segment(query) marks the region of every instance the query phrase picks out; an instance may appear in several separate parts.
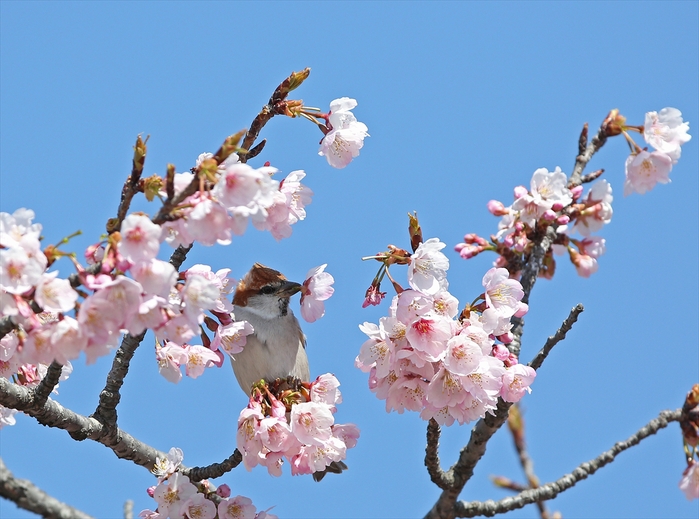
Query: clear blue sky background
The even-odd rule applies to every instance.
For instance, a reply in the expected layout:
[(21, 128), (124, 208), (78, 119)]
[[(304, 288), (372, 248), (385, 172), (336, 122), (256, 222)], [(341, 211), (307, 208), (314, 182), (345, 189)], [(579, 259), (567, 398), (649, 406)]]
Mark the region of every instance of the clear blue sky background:
[[(554, 480), (634, 433), (662, 410), (679, 407), (691, 385), (699, 380), (697, 327), (698, 63), (698, 2), (456, 2), (436, 3), (14, 2), (0, 1), (1, 211), (33, 207), (49, 244), (80, 228), (84, 235), (70, 243), (77, 252), (97, 239), (118, 205), (121, 185), (128, 174), (136, 134), (151, 134), (145, 174), (164, 173), (169, 161), (185, 172), (202, 151), (215, 151), (224, 137), (248, 125), (279, 82), (292, 71), (312, 66), (311, 77), (294, 95), (325, 110), (332, 99), (346, 95), (358, 99), (356, 114), (371, 132), (360, 157), (343, 171), (333, 170), (317, 153), (320, 132), (306, 121), (276, 118), (262, 131), (269, 145), (254, 166), (268, 160), (286, 173), (303, 168), (315, 196), (306, 220), (295, 226), (293, 237), (281, 242), (252, 229), (227, 248), (195, 247), (187, 262), (230, 268), (238, 278), (257, 260), (301, 281), (309, 268), (326, 262), (337, 282), (324, 319), (305, 327), (313, 375), (332, 371), (341, 379), (345, 400), (335, 418), (360, 425), (363, 437), (347, 458), (350, 471), (315, 484), (309, 477), (270, 478), (262, 467), (247, 473), (241, 466), (218, 481), (285, 518), (422, 517), (439, 495), (424, 469), (425, 423), (415, 414), (387, 414), (352, 363), (364, 338), (356, 325), (385, 315), (388, 306), (361, 310), (361, 301), (378, 265), (359, 261), (393, 243), (407, 247), (406, 212), (417, 209), (426, 238), (437, 236), (449, 245), (451, 290), (463, 303), (481, 292), (480, 280), (495, 256), (463, 261), (451, 249), (468, 232), (490, 235), (498, 222), (484, 208), (492, 197), (510, 203), (514, 185), (527, 184), (536, 167), (572, 169), (583, 122), (596, 129), (610, 108), (618, 108), (633, 122), (642, 124), (645, 111), (679, 107), (693, 134), (671, 176), (672, 182), (644, 196), (622, 197), (623, 169), (628, 149), (622, 138), (612, 139), (591, 162), (590, 169), (604, 168), (615, 190), (614, 219), (603, 231), (608, 251), (592, 279), (580, 279), (566, 260), (560, 261), (555, 280), (537, 283), (526, 322), (522, 359), (528, 361), (578, 301), (587, 308), (566, 342), (555, 347), (524, 403), (529, 448), (542, 483)], [(179, 445), (189, 466), (221, 461), (234, 450), (237, 414), (247, 402), (227, 366), (173, 386), (158, 375), (150, 340), (138, 351), (124, 387), (118, 422), (127, 431), (163, 451)], [(18, 477), (30, 479), (57, 498), (101, 518), (119, 517), (124, 500), (134, 499), (136, 512), (156, 504), (145, 494), (154, 477), (99, 444), (73, 442), (65, 432), (38, 426), (33, 419), (19, 415), (17, 425), (0, 432), (1, 456)], [(696, 517), (699, 506), (686, 500), (677, 487), (684, 465), (679, 428), (675, 423), (548, 504), (566, 517)], [(523, 480), (507, 430), (496, 434), (462, 499), (500, 499), (510, 494), (492, 487), (487, 476), (497, 474)], [(106, 357), (88, 368), (80, 358), (70, 379), (60, 387), (59, 401), (83, 415), (93, 412), (111, 360)], [(456, 425), (443, 434), (441, 453), (445, 469), (453, 463), (471, 428)], [(2, 518), (32, 517), (0, 500)], [(537, 517), (533, 506), (512, 513), (512, 517)], [(62, 276), (72, 272), (69, 262), (57, 264)], [(140, 202), (133, 207), (153, 213), (157, 208)]]

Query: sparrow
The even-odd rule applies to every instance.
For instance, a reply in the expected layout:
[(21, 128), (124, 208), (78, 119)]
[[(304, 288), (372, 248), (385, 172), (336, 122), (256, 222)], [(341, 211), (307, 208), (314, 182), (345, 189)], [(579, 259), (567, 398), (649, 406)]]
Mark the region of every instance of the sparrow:
[(235, 319), (239, 321), (245, 320), (253, 326), (255, 332), (247, 337), (247, 342), (242, 352), (237, 354), (231, 360), (236, 378), (242, 390), (249, 396), (253, 384), (262, 379), (269, 381), (279, 378), (295, 377), (303, 382), (310, 382), (310, 374), (306, 348), (306, 339), (297, 320), (289, 306), (290, 297), (303, 289), (301, 284), (289, 281), (279, 272), (256, 262), (251, 269), (237, 285), (233, 299)]
[[(242, 390), (249, 396), (253, 385), (261, 379), (272, 381), (278, 378), (294, 377), (302, 382), (310, 382), (310, 373), (306, 349), (306, 339), (297, 319), (289, 307), (290, 297), (302, 290), (303, 286), (298, 283), (288, 281), (282, 273), (256, 262), (251, 269), (239, 282), (233, 295), (234, 315), (236, 320), (249, 322), (254, 327), (254, 333), (247, 336), (243, 351), (231, 358), (234, 373)], [(320, 481), (328, 472), (340, 473), (348, 467), (345, 463), (333, 461), (326, 469), (313, 474), (314, 481)]]

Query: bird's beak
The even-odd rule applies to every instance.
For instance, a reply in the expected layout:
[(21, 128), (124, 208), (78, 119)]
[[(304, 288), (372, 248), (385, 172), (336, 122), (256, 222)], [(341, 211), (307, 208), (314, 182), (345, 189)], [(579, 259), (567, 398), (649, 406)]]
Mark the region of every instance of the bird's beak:
[(302, 285), (298, 283), (289, 281), (284, 281), (284, 284), (280, 287), (278, 291), (278, 295), (282, 297), (290, 297), (303, 289)]

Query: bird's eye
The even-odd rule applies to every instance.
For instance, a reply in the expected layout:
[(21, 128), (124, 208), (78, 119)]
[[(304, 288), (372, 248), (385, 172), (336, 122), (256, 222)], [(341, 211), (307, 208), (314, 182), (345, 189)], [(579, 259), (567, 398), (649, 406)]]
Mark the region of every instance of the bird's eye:
[(260, 290), (260, 294), (265, 294), (263, 295), (272, 294), (275, 292), (275, 288), (274, 287), (270, 285), (265, 285), (267, 286), (263, 286)]

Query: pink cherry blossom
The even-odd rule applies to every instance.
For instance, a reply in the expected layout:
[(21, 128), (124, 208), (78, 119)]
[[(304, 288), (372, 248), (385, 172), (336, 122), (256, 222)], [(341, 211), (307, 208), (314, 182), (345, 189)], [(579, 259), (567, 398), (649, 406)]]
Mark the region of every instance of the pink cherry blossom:
[(502, 379), (502, 386), (500, 391), (500, 395), (506, 402), (518, 402), (524, 396), (525, 392), (531, 392), (530, 385), (533, 383), (536, 373), (534, 369), (528, 366), (521, 364), (516, 364), (506, 369)]
[(186, 375), (192, 378), (196, 378), (203, 374), (204, 370), (215, 365), (220, 359), (218, 355), (210, 349), (200, 345), (188, 345), (185, 349), (187, 355), (186, 366)]
[(679, 484), (679, 488), (684, 492), (685, 496), (688, 500), (699, 499), (699, 463), (692, 459), (683, 473), (682, 479)]
[(324, 264), (308, 271), (301, 293), (301, 313), (303, 318), (308, 322), (314, 322), (325, 314), (325, 310), (323, 302), (332, 296), (334, 290), (331, 285), (335, 282), (333, 276), (323, 270), (328, 264)]
[(238, 495), (233, 498), (225, 499), (219, 503), (218, 508), (219, 519), (255, 519), (256, 508), (252, 503), (251, 499)]
[(319, 155), (325, 156), (329, 164), (333, 167), (341, 169), (348, 165), (351, 160), (359, 155), (359, 151), (363, 146), (364, 137), (369, 136), (367, 126), (357, 120), (350, 110), (357, 106), (356, 100), (344, 97), (331, 101), (329, 120), (330, 130), (322, 140)]
[(198, 196), (193, 198), (191, 202), (193, 206), (187, 217), (187, 232), (196, 241), (206, 246), (211, 246), (216, 244), (223, 245), (229, 245), (231, 242), (234, 224), (234, 220), (223, 205), (207, 196)]
[(624, 186), (624, 195), (630, 195), (633, 191), (643, 195), (648, 191), (652, 190), (657, 183), (670, 183), (669, 174), (672, 168), (672, 158), (665, 153), (658, 151), (650, 153), (642, 149), (640, 152), (631, 155), (627, 158), (625, 166), (626, 170), (626, 178)]
[(681, 151), (680, 147), (692, 138), (688, 133), (689, 129), (689, 123), (683, 121), (680, 111), (675, 108), (668, 107), (663, 109), (659, 112), (648, 112), (645, 117), (644, 132), (644, 137), (647, 143), (654, 147), (657, 150), (669, 155), (674, 163), (679, 159)]
[(478, 365), (483, 354), (479, 345), (474, 342), (466, 335), (460, 334), (450, 339), (447, 343), (447, 348), (444, 360), (444, 365), (451, 373), (464, 376), (470, 374)]
[(121, 227), (121, 240), (119, 244), (119, 251), (122, 256), (132, 263), (146, 261), (156, 257), (159, 250), (160, 242), (162, 231), (161, 227), (155, 224), (146, 216), (138, 214), (130, 214), (123, 221)]
[(144, 293), (167, 297), (177, 281), (177, 272), (173, 265), (168, 262), (160, 260), (154, 258), (148, 261), (135, 263), (130, 270), (131, 274), (136, 281), (142, 286)]
[(167, 380), (174, 383), (178, 383), (182, 377), (180, 366), (186, 363), (188, 358), (186, 349), (173, 342), (171, 342), (162, 347), (156, 346), (156, 359), (158, 363), (160, 374)]
[(17, 246), (0, 250), (0, 289), (12, 294), (22, 295), (30, 290), (39, 283), (48, 263), (44, 254), (39, 251), (35, 254), (30, 254), (23, 247)]
[(38, 285), (34, 296), (36, 301), (43, 310), (47, 312), (67, 312), (73, 309), (78, 298), (78, 294), (71, 286), (69, 280), (57, 278), (58, 272), (57, 271), (50, 273), (45, 273), (42, 277)]
[(246, 336), (254, 332), (253, 326), (246, 321), (234, 321), (229, 324), (224, 326), (219, 326), (212, 341), (211, 350), (223, 349), (229, 356), (242, 352), (246, 343)]
[(215, 504), (200, 493), (196, 493), (182, 503), (180, 510), (180, 513), (185, 515), (189, 519), (212, 519), (216, 516), (217, 508)]
[(176, 472), (170, 476), (167, 481), (160, 483), (156, 488), (154, 492), (153, 497), (158, 504), (158, 512), (164, 517), (170, 517), (171, 519), (184, 517), (181, 511), (182, 504), (197, 493), (196, 487), (190, 482), (188, 477)]
[(324, 444), (332, 435), (331, 427), (334, 423), (334, 419), (329, 407), (324, 404), (313, 402), (298, 403), (292, 407), (290, 420), (291, 422), (291, 429), (300, 442), (307, 445), (323, 446)]
[(575, 223), (574, 229), (584, 236), (588, 236), (593, 232), (597, 231), (610, 222), (613, 214), (611, 204), (613, 200), (611, 185), (606, 180), (602, 179), (595, 183), (592, 187), (585, 200), (586, 208), (582, 210)]
[(594, 257), (580, 253), (569, 247), (569, 254), (571, 261), (575, 267), (578, 275), (585, 278), (589, 277), (598, 270), (598, 262)]
[(428, 295), (433, 295), (442, 290), (446, 290), (448, 286), (446, 278), (446, 272), (449, 267), (449, 259), (440, 251), (447, 245), (436, 238), (432, 238), (420, 244), (410, 259), (410, 263), (408, 267), (408, 281), (411, 287), (416, 290)]
[(340, 391), (338, 388), (340, 383), (336, 377), (330, 373), (326, 373), (317, 377), (317, 379), (311, 384), (310, 395), (311, 401), (325, 404), (330, 406), (331, 408), (338, 404), (342, 403), (342, 396)]
[(220, 291), (216, 284), (203, 275), (193, 274), (187, 276), (185, 284), (180, 294), (184, 307), (184, 314), (193, 322), (202, 322), (203, 318), (203, 311), (216, 308), (220, 295)]
[(359, 428), (354, 424), (350, 423), (348, 424), (336, 424), (332, 426), (332, 435), (340, 439), (345, 444), (347, 449), (355, 447), (360, 434)]
[(417, 351), (419, 356), (430, 362), (435, 362), (441, 360), (445, 354), (447, 341), (452, 335), (451, 320), (437, 314), (428, 314), (417, 319), (407, 328), (406, 337), (413, 348)]
[(244, 466), (249, 472), (254, 467), (259, 464), (260, 458), (260, 454), (264, 446), (261, 439), (260, 430), (261, 421), (266, 417), (262, 413), (259, 404), (250, 404), (247, 408), (243, 409), (240, 414), (238, 419), (237, 442), (237, 448), (242, 453)]
[(173, 446), (166, 455), (165, 458), (157, 457), (155, 465), (151, 471), (155, 475), (159, 478), (159, 483), (166, 479), (177, 470), (183, 460), (183, 451)]
[(519, 303), (524, 295), (521, 284), (516, 280), (509, 278), (509, 272), (503, 268), (490, 268), (484, 276), (482, 282), (485, 289), (485, 296), (488, 307), (496, 309), (501, 315), (509, 317), (513, 315), (519, 308)]

